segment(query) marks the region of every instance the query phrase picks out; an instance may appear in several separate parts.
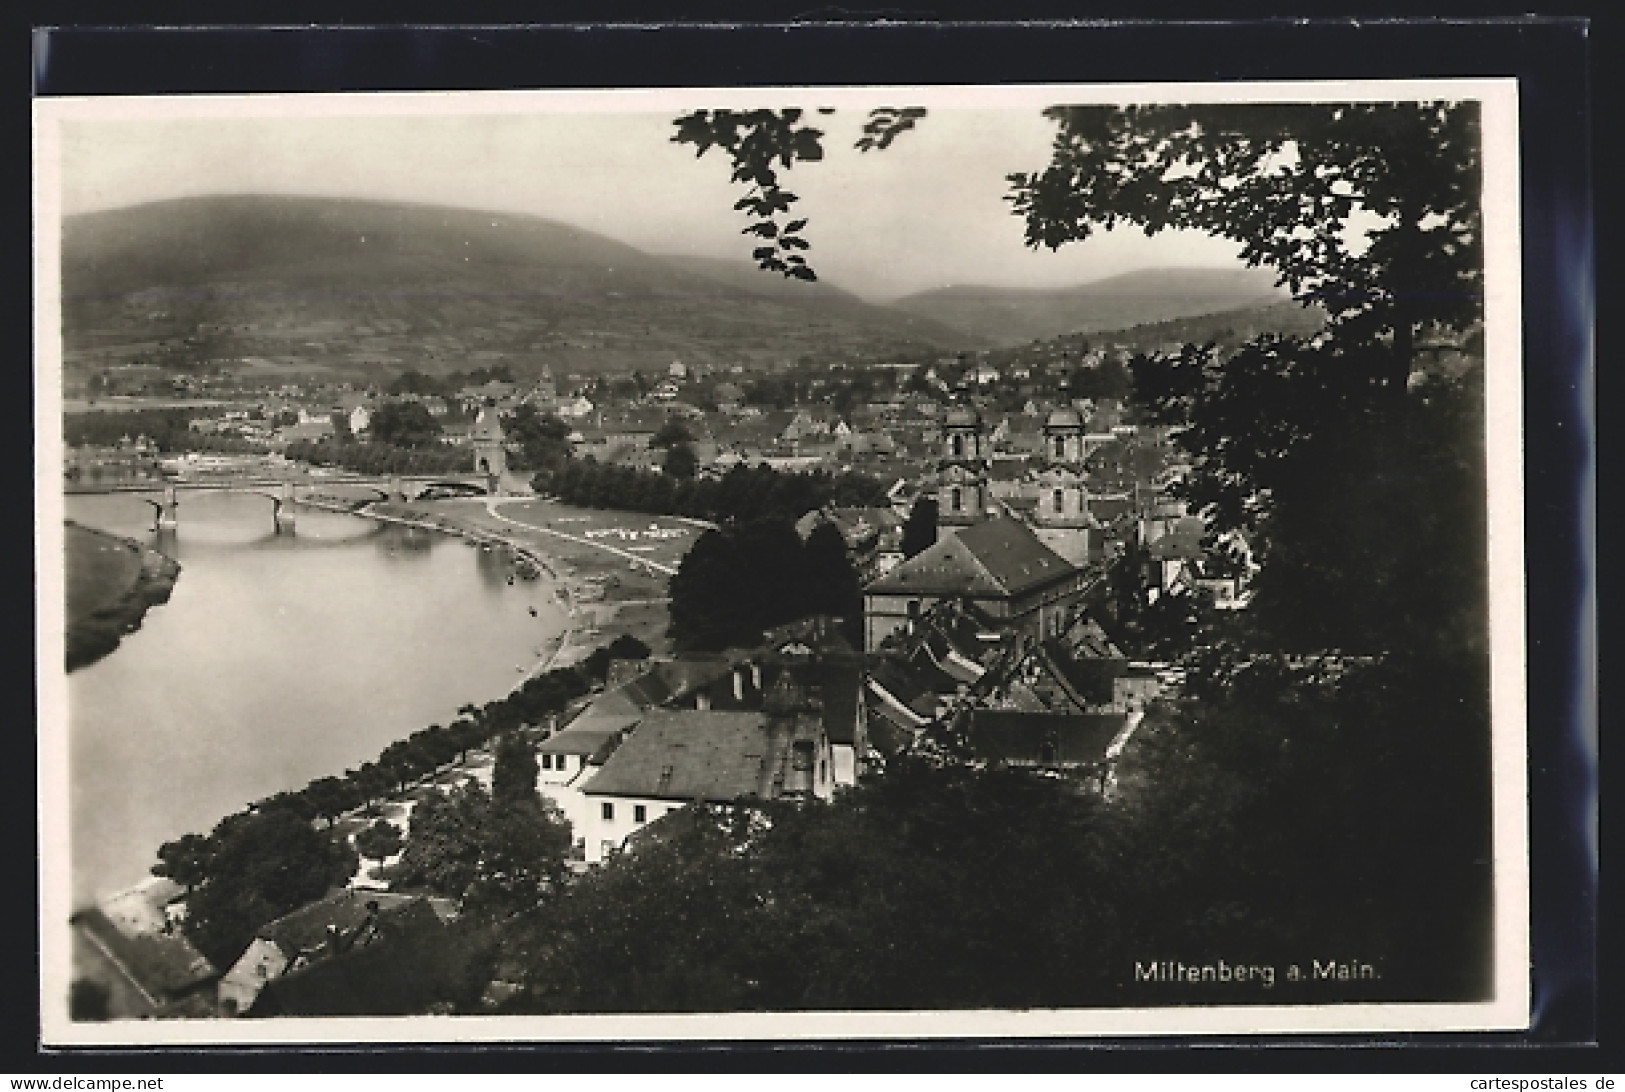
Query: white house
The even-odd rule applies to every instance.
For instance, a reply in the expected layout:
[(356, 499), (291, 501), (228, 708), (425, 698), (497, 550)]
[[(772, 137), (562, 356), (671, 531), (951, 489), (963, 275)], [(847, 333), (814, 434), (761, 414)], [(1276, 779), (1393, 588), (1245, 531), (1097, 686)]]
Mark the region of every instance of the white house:
[(782, 798), (828, 799), (835, 787), (831, 749), (819, 715), (777, 712), (771, 707), (763, 711), (665, 709), (650, 711), (582, 790), (588, 802), (586, 860), (595, 864), (618, 849), (630, 835), (658, 818), (691, 803), (741, 803)]

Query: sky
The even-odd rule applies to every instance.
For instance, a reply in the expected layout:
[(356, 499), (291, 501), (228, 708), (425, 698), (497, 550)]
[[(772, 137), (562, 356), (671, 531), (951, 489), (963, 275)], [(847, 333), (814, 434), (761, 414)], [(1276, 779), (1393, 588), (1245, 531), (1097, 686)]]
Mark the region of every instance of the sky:
[[(292, 193), (407, 201), (540, 215), (592, 230), (655, 254), (692, 254), (748, 261), (752, 241), (739, 233), (749, 220), (730, 206), (744, 191), (729, 182), (729, 161), (716, 149), (698, 159), (692, 147), (672, 143), (673, 119), (687, 107), (764, 103), (623, 96), (504, 93), (491, 96), (331, 96), (180, 100), (128, 100), (63, 120), (57, 145), (61, 209), (65, 215), (205, 193)], [(797, 164), (780, 183), (801, 197), (792, 214), (808, 218), (809, 259), (822, 279), (876, 301), (952, 284), (1043, 288), (1081, 284), (1131, 270), (1167, 266), (1239, 268), (1233, 244), (1190, 233), (1168, 233), (1149, 239), (1137, 230), (1123, 229), (1054, 251), (1029, 249), (1006, 200), (1009, 173), (1043, 168), (1055, 130), (1035, 100), (1005, 107), (964, 95), (931, 105), (929, 117), (883, 152), (860, 153), (852, 147), (869, 106), (913, 104), (845, 90), (804, 105), (835, 101), (835, 115), (808, 115), (826, 132), (824, 160)]]

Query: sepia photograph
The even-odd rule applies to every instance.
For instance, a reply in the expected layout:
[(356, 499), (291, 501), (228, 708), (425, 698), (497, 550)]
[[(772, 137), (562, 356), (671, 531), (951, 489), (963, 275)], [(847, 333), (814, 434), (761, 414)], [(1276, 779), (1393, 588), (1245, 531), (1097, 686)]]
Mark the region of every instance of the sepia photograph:
[(1517, 90), (1510, 79), (1302, 83), (872, 87), (64, 98), (34, 100), (42, 1031), (53, 1044), (906, 1038), (1520, 1029), (1529, 1025)]

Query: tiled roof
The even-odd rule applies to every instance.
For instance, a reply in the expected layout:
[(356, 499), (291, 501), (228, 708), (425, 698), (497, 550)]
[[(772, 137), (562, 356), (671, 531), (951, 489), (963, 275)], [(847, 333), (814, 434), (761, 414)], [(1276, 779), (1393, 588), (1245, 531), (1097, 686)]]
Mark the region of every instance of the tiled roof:
[(615, 795), (722, 802), (767, 795), (771, 784), (768, 774), (769, 744), (765, 715), (759, 712), (679, 710), (652, 710), (583, 790), (589, 796)]
[(1045, 544), (1024, 524), (1014, 519), (994, 518), (974, 524), (957, 534), (945, 538), (868, 585), (867, 592), (991, 597), (1015, 596), (1062, 579), (1078, 571)]
[(144, 932), (131, 935), (119, 930), (100, 908), (90, 908), (74, 916), (72, 923), (96, 938), (122, 965), (130, 976), (148, 994), (163, 997), (179, 994), (204, 981), (218, 976), (218, 970), (179, 933)]
[(417, 898), (395, 911), (379, 915), (376, 935), (366, 943), (269, 981), (249, 1011), (254, 1016), (376, 1016), (421, 1014), (434, 1002), (448, 999), (466, 968), (466, 954), (448, 942), (445, 927), (426, 899)]
[(578, 719), (565, 729), (550, 737), (538, 746), (537, 753), (588, 755), (596, 754), (604, 745), (624, 731), (637, 725), (642, 719), (641, 715), (617, 716), (589, 716)]
[(413, 897), (382, 892), (361, 892), (349, 889), (342, 889), (262, 926), (256, 935), (272, 941), (289, 954), (316, 948), (328, 939), (328, 926), (336, 927), (341, 933), (351, 931), (374, 913), (367, 903), (376, 902), (379, 913), (398, 909), (413, 901)]

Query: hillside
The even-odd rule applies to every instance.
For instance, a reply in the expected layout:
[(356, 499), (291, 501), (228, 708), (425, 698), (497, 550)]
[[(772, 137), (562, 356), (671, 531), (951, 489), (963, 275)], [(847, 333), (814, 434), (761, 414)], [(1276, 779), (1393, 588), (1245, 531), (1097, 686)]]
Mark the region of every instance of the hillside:
[(971, 286), (953, 286), (909, 296), (894, 302), (893, 307), (1005, 347), (1066, 334), (1119, 330), (1135, 326), (1268, 304), (1285, 297), (1266, 270), (1173, 269), (1139, 271), (1063, 289), (1012, 289)]
[(69, 367), (85, 370), (125, 362), (195, 367), (210, 361), (236, 368), (348, 372), (405, 368), (444, 371), (502, 359), (523, 371), (547, 365), (566, 372), (665, 366), (673, 359), (719, 364), (960, 348), (977, 342), (940, 327), (870, 306), (837, 290), (791, 295), (764, 275), (760, 289), (708, 275), (695, 263), (657, 258), (605, 237), (540, 218), (439, 207), (291, 196), (240, 195), (180, 199), (68, 218), (63, 227), (64, 336)]

